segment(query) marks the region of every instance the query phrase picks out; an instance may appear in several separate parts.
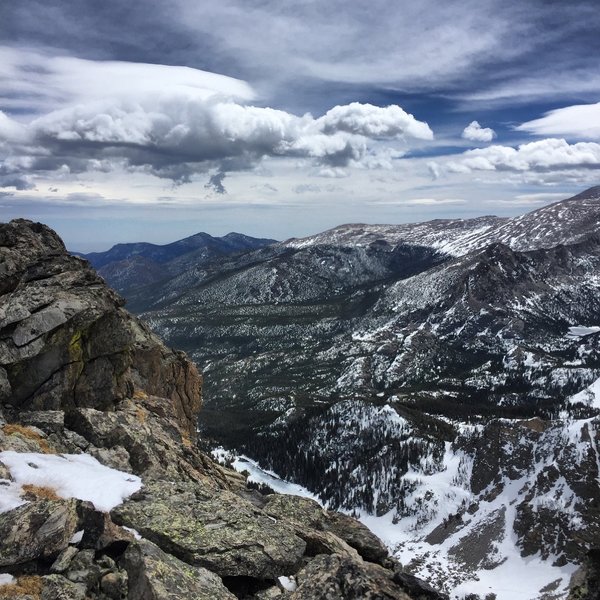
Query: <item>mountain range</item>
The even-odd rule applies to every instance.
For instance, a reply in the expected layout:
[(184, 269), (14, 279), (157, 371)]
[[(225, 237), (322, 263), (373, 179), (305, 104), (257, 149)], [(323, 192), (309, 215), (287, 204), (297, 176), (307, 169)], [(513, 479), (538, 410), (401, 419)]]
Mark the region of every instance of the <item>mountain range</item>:
[(172, 275), (180, 273), (194, 266), (200, 265), (228, 255), (236, 255), (274, 243), (275, 240), (256, 238), (233, 232), (221, 237), (215, 237), (202, 232), (163, 246), (144, 242), (117, 244), (107, 251), (78, 255), (86, 258), (97, 271), (102, 276), (117, 290), (124, 293), (141, 286), (157, 283)]
[[(354, 513), (376, 529), (409, 570), (456, 597), (472, 591), (484, 596), (492, 589), (498, 599), (565, 598), (570, 578), (600, 538), (600, 419), (600, 186), (516, 218), (483, 217), (401, 225), (344, 225), (314, 236), (275, 243), (260, 239), (256, 247), (195, 261), (191, 252), (170, 260), (167, 276), (147, 287), (128, 279), (127, 268), (102, 271), (108, 282), (127, 292), (129, 306), (173, 346), (186, 350), (205, 375), (205, 409), (199, 426), (204, 436), (257, 460), (262, 467), (307, 488), (329, 507)], [(508, 573), (535, 572), (512, 590)]]

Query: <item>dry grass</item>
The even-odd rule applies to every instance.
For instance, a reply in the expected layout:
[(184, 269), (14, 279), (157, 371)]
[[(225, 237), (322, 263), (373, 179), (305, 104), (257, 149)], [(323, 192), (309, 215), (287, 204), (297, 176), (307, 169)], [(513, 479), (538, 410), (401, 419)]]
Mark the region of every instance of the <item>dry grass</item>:
[(38, 433), (29, 427), (16, 424), (5, 424), (2, 429), (6, 435), (17, 435), (36, 442), (39, 446), (42, 452), (45, 453), (50, 454), (55, 452), (44, 438)]
[(140, 400), (144, 400), (148, 398), (148, 394), (145, 391), (137, 389), (133, 392), (133, 399)]
[(56, 494), (55, 490), (49, 487), (42, 486), (38, 486), (31, 484), (26, 484), (22, 486), (23, 494), (27, 500), (27, 496), (35, 498), (40, 498), (50, 500), (60, 500), (60, 497)]
[(19, 595), (28, 595), (34, 598), (41, 598), (42, 589), (43, 585), (42, 578), (38, 576), (24, 576), (17, 578), (16, 583), (0, 585), (0, 598), (3, 599), (13, 598)]
[(181, 435), (182, 441), (182, 445), (187, 448), (192, 448), (193, 445), (190, 437), (188, 433), (186, 432), (182, 432)]
[(145, 424), (147, 419), (147, 411), (138, 405), (136, 408), (136, 417), (138, 421), (142, 424)]

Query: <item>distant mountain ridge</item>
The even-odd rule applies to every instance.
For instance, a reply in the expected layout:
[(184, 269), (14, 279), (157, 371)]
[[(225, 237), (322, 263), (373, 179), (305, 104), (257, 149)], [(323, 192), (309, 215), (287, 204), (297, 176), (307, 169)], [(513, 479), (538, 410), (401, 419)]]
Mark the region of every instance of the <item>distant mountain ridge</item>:
[(254, 250), (275, 243), (275, 240), (257, 238), (233, 232), (221, 237), (215, 237), (203, 232), (164, 245), (160, 245), (144, 242), (118, 244), (106, 251), (78, 255), (87, 259), (103, 278), (114, 288), (122, 292), (137, 287), (153, 283), (177, 274), (179, 268), (185, 268), (185, 260), (182, 267), (178, 267), (182, 261), (174, 262), (184, 257), (196, 265), (224, 256), (234, 255)]

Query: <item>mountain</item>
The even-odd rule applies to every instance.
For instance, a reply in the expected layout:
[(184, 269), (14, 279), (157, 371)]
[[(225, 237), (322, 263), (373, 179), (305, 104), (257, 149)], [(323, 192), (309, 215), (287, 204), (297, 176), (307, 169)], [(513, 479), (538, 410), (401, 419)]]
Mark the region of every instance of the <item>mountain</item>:
[(360, 598), (407, 600), (442, 600), (442, 596), (409, 574), (365, 526), (343, 514), (326, 511), (311, 499), (264, 494), (246, 487), (244, 477), (217, 464), (196, 446), (197, 415), (201, 405), (201, 375), (183, 353), (167, 348), (143, 322), (123, 310), (123, 302), (82, 259), (69, 255), (57, 234), (42, 224), (21, 220), (0, 225), (0, 571), (0, 599), (131, 600), (226, 600), (238, 598), (313, 600)]
[[(600, 186), (513, 219), (486, 217), (401, 225), (345, 225), (309, 238), (293, 239), (193, 269), (152, 289), (146, 287), (129, 296), (130, 305), (172, 345), (185, 349), (206, 374), (203, 433), (259, 461), (261, 466), (306, 487), (330, 507), (353, 512), (378, 530), (408, 569), (457, 597), (472, 591), (484, 596), (490, 586), (499, 598), (565, 597), (571, 576), (600, 537), (599, 489), (600, 367)], [(510, 590), (506, 573), (526, 569), (528, 565), (540, 574)]]
[(214, 237), (204, 233), (199, 233), (166, 245), (158, 245), (147, 243), (131, 243), (114, 245), (109, 251), (77, 255), (87, 259), (103, 278), (117, 291), (126, 291), (172, 277), (184, 271), (191, 263), (195, 266), (226, 256), (239, 254), (275, 243), (275, 240), (256, 238), (233, 232), (221, 237)]

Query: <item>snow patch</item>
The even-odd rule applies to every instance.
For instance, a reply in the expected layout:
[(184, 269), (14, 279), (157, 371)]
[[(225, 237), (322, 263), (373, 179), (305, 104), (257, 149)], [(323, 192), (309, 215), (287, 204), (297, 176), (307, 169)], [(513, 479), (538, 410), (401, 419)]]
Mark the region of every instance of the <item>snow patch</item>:
[(316, 496), (302, 486), (287, 481), (279, 477), (276, 473), (261, 469), (257, 462), (246, 456), (242, 455), (236, 457), (232, 463), (232, 467), (237, 471), (241, 473), (245, 471), (249, 473), (247, 480), (255, 483), (268, 485), (272, 489), (277, 492), (282, 494), (295, 495), (312, 499), (322, 504)]
[(294, 578), (285, 576), (279, 576), (278, 580), (282, 588), (286, 591), (295, 592), (297, 588), (297, 584)]
[(72, 536), (69, 542), (71, 544), (77, 545), (78, 544), (82, 541), (84, 533), (84, 530), (79, 530)]
[[(78, 499), (92, 502), (97, 510), (108, 512), (142, 487), (142, 480), (137, 476), (104, 466), (94, 458), (86, 454), (70, 455), (52, 455), (36, 453), (20, 453), (12, 451), (0, 452), (0, 461), (8, 467), (15, 482), (20, 486), (27, 484), (51, 488), (61, 497)], [(2, 504), (2, 498), (4, 490), (0, 488), (0, 507)]]
[(28, 503), (21, 498), (22, 489), (20, 485), (14, 482), (0, 478), (0, 514), (6, 512), (10, 511), (22, 505)]
[(588, 327), (584, 326), (570, 326), (566, 337), (572, 339), (583, 337), (591, 334), (600, 332), (600, 326), (592, 326)]
[(125, 526), (122, 526), (122, 530), (123, 529), (132, 534), (136, 540), (140, 540), (143, 539), (141, 535), (136, 529)]

